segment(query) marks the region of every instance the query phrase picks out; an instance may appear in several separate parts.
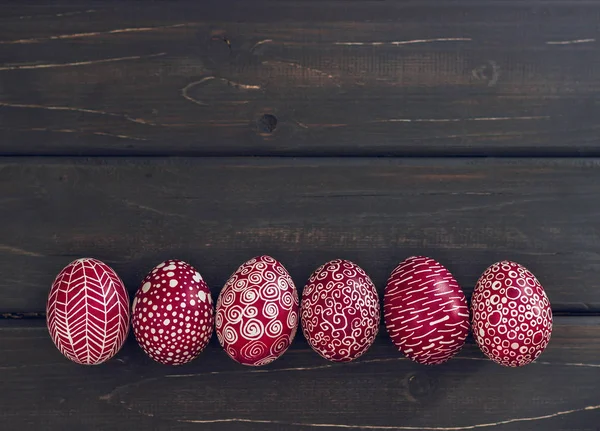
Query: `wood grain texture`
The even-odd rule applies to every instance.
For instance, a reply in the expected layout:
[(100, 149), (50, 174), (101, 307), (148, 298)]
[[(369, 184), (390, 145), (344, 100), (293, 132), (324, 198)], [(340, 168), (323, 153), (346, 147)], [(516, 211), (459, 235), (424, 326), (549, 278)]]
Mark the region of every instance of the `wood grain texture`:
[(0, 417), (5, 428), (26, 430), (101, 429), (121, 430), (136, 429), (171, 430), (336, 430), (340, 429), (403, 430), (595, 430), (600, 416), (600, 399), (598, 395), (600, 343), (598, 317), (558, 317), (555, 322), (552, 341), (538, 362), (519, 369), (505, 368), (486, 360), (474, 344), (469, 342), (457, 357), (441, 366), (427, 367), (405, 360), (395, 349), (382, 328), (375, 344), (365, 355), (351, 364), (332, 364), (322, 359), (299, 338), (287, 353), (271, 365), (259, 369), (242, 366), (229, 359), (215, 339), (196, 361), (180, 367), (170, 367), (151, 362), (131, 338), (115, 359), (97, 367), (76, 365), (63, 358), (53, 345), (42, 322), (0, 321), (0, 342), (3, 352), (0, 359), (5, 397)]
[[(0, 428), (30, 430), (325, 430), (400, 430), (597, 431), (600, 414), (600, 317), (599, 260), (600, 152), (597, 135), (600, 112), (600, 1), (573, 0), (411, 1), (195, 1), (159, 2), (83, 0), (69, 5), (0, 2), (0, 157), (0, 205), (0, 372), (2, 376)], [(386, 279), (398, 262), (411, 255), (429, 255), (448, 267), (470, 297), (475, 281), (488, 265), (500, 259), (514, 259), (532, 270), (544, 285), (556, 314), (552, 341), (538, 362), (521, 369), (506, 369), (486, 360), (470, 338), (458, 357), (439, 367), (420, 366), (400, 357), (382, 327), (374, 346), (354, 364), (330, 364), (310, 349), (299, 333), (290, 351), (265, 369), (246, 368), (229, 359), (214, 338), (199, 359), (177, 369), (151, 362), (131, 337), (116, 358), (98, 367), (80, 366), (66, 360), (52, 344), (43, 320), (47, 295), (55, 275), (74, 258), (93, 256), (114, 267), (132, 294), (148, 271), (163, 259), (180, 258), (198, 267), (215, 296), (233, 271), (252, 256), (267, 253), (284, 263), (300, 291), (312, 270), (329, 259), (347, 258), (364, 267), (382, 294)], [(200, 156), (204, 157), (96, 157), (92, 156)], [(568, 318), (559, 313), (588, 314)], [(412, 156), (402, 159), (368, 156)]]
[(333, 258), (350, 259), (366, 270), (381, 293), (386, 280), (397, 263), (411, 255), (429, 255), (448, 267), (469, 296), (479, 275), (493, 262), (507, 258), (520, 262), (537, 275), (548, 294), (554, 311), (600, 311), (599, 271), (597, 245), (600, 241), (598, 225), (600, 166), (599, 159), (508, 159), (238, 158), (15, 158), (0, 159), (0, 312), (43, 312), (49, 288), (56, 274), (69, 262), (79, 257), (95, 257), (114, 267), (132, 294), (148, 271), (164, 259), (182, 258), (199, 269), (215, 296), (236, 267), (255, 255), (270, 254), (284, 264), (300, 289), (316, 267)]
[[(599, 2), (510, 1), (477, 2), (267, 1), (220, 2), (79, 2), (77, 6), (30, 6), (0, 5), (0, 154), (109, 155), (481, 155), (598, 155), (599, 82)], [(262, 132), (257, 123), (264, 114), (275, 115), (279, 121), (273, 133)]]

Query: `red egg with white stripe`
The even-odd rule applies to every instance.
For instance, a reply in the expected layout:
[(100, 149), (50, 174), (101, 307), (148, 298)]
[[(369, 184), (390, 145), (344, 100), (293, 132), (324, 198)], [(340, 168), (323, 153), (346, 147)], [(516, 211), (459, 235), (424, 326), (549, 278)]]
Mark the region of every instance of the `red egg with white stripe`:
[(240, 266), (227, 281), (218, 298), (216, 309), (216, 331), (219, 342), (229, 356), (243, 365), (258, 366), (269, 364), (281, 356), (291, 344), (297, 331), (299, 302), (296, 288), (289, 274), (283, 265), (272, 257), (264, 255), (251, 259)]
[(95, 365), (105, 362), (116, 354), (122, 346), (128, 334), (130, 317), (129, 310), (129, 296), (122, 281), (111, 267), (96, 259), (90, 258), (82, 258), (72, 262), (61, 271), (53, 282), (47, 302), (47, 324), (53, 342), (63, 355), (77, 363), (87, 365)]
[(304, 336), (313, 349), (324, 358), (336, 362), (346, 362), (354, 360), (364, 354), (373, 343), (379, 330), (380, 314), (378, 294), (372, 281), (362, 268), (348, 260), (337, 259), (326, 263), (313, 272), (302, 294), (301, 311), (301, 320)]
[(155, 361), (170, 365), (180, 365), (195, 359), (209, 342), (213, 329), (214, 318), (213, 303), (210, 291), (200, 274), (193, 266), (180, 260), (168, 260), (156, 266), (144, 279), (134, 298), (132, 309), (132, 325), (135, 337), (142, 349)]
[(553, 319), (550, 303), (543, 287), (534, 275), (524, 266), (512, 261), (501, 261), (489, 266), (479, 279), (473, 293), (471, 305), (473, 334), (476, 342), (486, 356), (501, 365), (515, 367), (526, 365), (538, 358), (548, 345), (551, 336)]
[(438, 262), (428, 257), (414, 256), (406, 259), (397, 266), (389, 277), (384, 293), (384, 319), (387, 330), (395, 346), (409, 358), (418, 363), (430, 365), (446, 362), (462, 348), (469, 331), (469, 313), (465, 295), (450, 272)]

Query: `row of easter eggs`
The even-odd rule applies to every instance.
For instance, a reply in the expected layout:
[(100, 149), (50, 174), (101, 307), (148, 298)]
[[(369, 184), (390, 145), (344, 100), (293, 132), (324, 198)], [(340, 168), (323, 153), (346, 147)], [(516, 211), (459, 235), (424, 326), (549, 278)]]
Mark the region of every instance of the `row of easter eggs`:
[[(143, 280), (134, 298), (130, 313), (128, 294), (120, 278), (110, 267), (98, 260), (90, 258), (78, 259), (63, 269), (53, 283), (47, 303), (47, 324), (55, 345), (68, 359), (83, 364), (99, 364), (113, 357), (123, 345), (131, 324), (136, 339), (143, 350), (153, 359), (164, 364), (178, 365), (186, 363), (198, 356), (208, 343), (214, 327), (220, 344), (231, 358), (244, 365), (261, 366), (274, 361), (287, 350), (293, 340), (300, 320), (304, 336), (315, 351), (328, 360), (342, 362), (354, 360), (367, 351), (374, 341), (380, 327), (380, 309), (377, 291), (370, 278), (359, 266), (347, 260), (333, 260), (319, 267), (311, 276), (303, 291), (301, 305), (294, 282), (282, 264), (269, 256), (258, 256), (244, 263), (228, 279), (218, 298), (215, 313), (210, 290), (197, 270), (181, 260), (168, 260), (154, 267)], [(437, 261), (427, 257), (410, 257), (398, 265), (390, 276), (384, 291), (384, 319), (387, 330), (395, 346), (413, 361), (423, 364), (438, 364), (447, 361), (462, 348), (471, 326), (478, 346), (489, 358), (502, 365), (515, 367), (530, 363), (540, 355), (549, 342), (552, 328), (552, 311), (544, 290), (534, 275), (523, 266), (509, 261), (498, 262), (489, 267), (478, 280), (472, 299), (470, 316), (465, 296), (451, 273)]]

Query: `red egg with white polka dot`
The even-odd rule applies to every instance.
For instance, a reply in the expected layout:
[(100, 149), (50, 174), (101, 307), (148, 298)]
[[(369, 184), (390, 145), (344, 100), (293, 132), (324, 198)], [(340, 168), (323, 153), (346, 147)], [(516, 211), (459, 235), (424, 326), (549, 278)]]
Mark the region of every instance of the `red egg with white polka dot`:
[(471, 306), (473, 334), (478, 345), (485, 355), (494, 361), (504, 366), (515, 367), (526, 365), (538, 358), (547, 346), (550, 340), (552, 329), (552, 312), (549, 300), (542, 286), (535, 276), (525, 267), (517, 263), (509, 261), (500, 261), (487, 268), (478, 281), (473, 294)]
[(135, 296), (132, 308), (132, 326), (135, 337), (142, 349), (155, 361), (170, 365), (180, 365), (195, 359), (209, 342), (213, 329), (214, 318), (213, 303), (210, 291), (199, 272), (188, 263), (178, 260), (168, 260), (156, 266), (145, 278)]
[(258, 366), (269, 364), (281, 356), (291, 344), (297, 331), (299, 302), (296, 288), (291, 277), (283, 265), (271, 256), (262, 255), (251, 259), (240, 266), (227, 281), (218, 298), (216, 309), (216, 331), (219, 342), (229, 356), (243, 365)]

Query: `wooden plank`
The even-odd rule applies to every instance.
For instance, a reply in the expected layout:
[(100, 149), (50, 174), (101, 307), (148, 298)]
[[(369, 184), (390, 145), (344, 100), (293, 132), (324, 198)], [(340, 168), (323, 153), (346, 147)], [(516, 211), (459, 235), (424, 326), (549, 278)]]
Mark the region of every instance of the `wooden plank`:
[[(257, 1), (152, 3), (83, 1), (74, 6), (30, 6), (0, 5), (0, 154), (203, 155), (508, 155), (600, 155), (596, 134), (599, 115), (600, 59), (598, 55), (600, 2), (455, 2), (289, 1), (276, 3)], [(265, 132), (259, 122), (265, 113), (278, 118), (276, 129)]]
[(423, 254), (437, 258), (453, 272), (469, 296), (479, 275), (493, 262), (504, 259), (516, 260), (532, 270), (544, 285), (555, 311), (600, 311), (600, 268), (598, 261), (600, 159), (499, 159), (271, 158), (0, 158), (0, 312), (43, 312), (50, 284), (61, 268), (75, 258), (90, 256), (102, 259), (116, 269), (131, 293), (135, 291), (146, 272), (165, 258), (183, 258), (198, 267), (215, 295), (238, 265), (257, 254), (271, 254), (286, 266), (300, 289), (314, 269), (328, 260), (341, 257), (353, 260), (367, 271), (380, 290), (396, 264), (410, 255)]
[(355, 363), (333, 364), (325, 361), (310, 349), (304, 340), (298, 339), (286, 354), (269, 366), (260, 369), (245, 367), (229, 359), (214, 339), (197, 360), (177, 368), (152, 363), (131, 338), (117, 357), (98, 367), (80, 366), (65, 360), (52, 344), (42, 321), (16, 322), (0, 321), (1, 368), (3, 377), (2, 422), (7, 429), (56, 430), (72, 429), (237, 430), (321, 429), (430, 430), (500, 429), (505, 430), (593, 430), (600, 419), (600, 400), (598, 396), (600, 354), (599, 317), (557, 317), (550, 345), (537, 363), (518, 369), (505, 368), (488, 361), (470, 340), (460, 354), (444, 365), (432, 367), (421, 366), (401, 358), (382, 329), (373, 347)]

